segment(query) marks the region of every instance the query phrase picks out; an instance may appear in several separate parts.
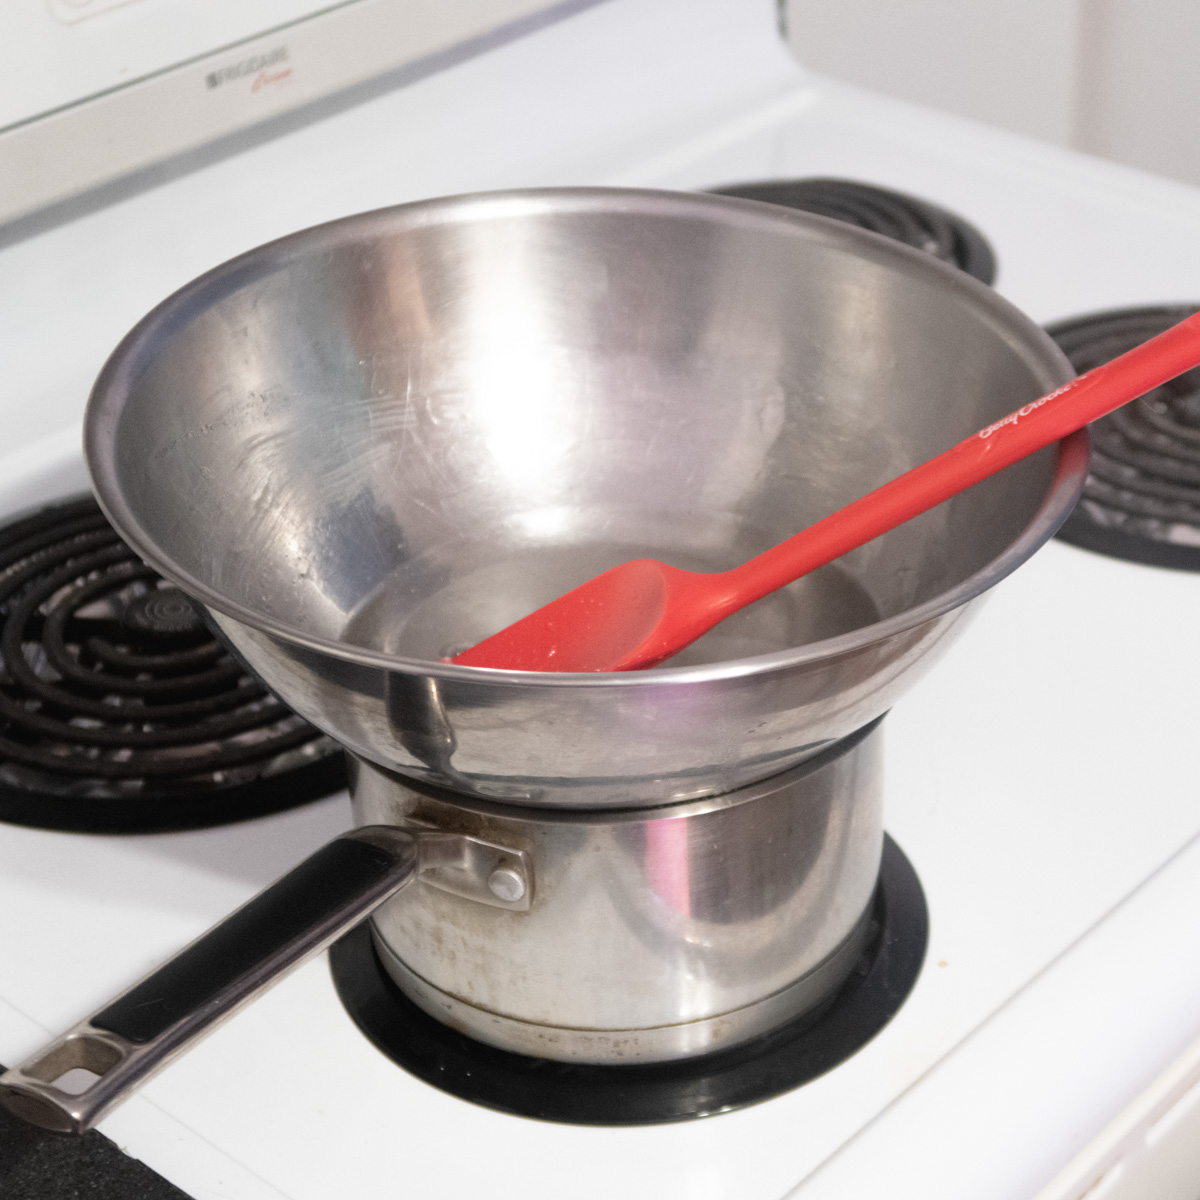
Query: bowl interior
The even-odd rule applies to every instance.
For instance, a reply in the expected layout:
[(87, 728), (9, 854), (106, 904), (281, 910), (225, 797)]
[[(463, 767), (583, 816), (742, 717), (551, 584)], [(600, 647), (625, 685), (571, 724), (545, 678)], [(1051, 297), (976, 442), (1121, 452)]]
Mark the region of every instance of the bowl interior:
[[(89, 418), (89, 455), (103, 500), (140, 551), (201, 599), (246, 621), (299, 631), (307, 638), (426, 662), (471, 644), (609, 565), (643, 555), (698, 569), (725, 569), (757, 553), (1062, 381), (1064, 363), (1032, 325), (981, 285), (913, 252), (823, 220), (723, 198), (655, 193), (578, 192), (479, 197), (409, 206), (306, 231), (221, 267), (169, 300), (132, 333), (98, 384)], [(1019, 539), (1052, 488), (1054, 455), (1043, 452), (731, 619), (675, 660), (675, 665), (746, 658), (868, 627), (961, 585)]]

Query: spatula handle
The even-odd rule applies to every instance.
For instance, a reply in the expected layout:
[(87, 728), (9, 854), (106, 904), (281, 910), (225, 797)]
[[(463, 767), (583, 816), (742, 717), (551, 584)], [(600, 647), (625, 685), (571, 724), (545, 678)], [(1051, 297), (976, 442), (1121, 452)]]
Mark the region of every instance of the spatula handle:
[(944, 501), (1190, 369), (1200, 365), (1200, 314), (1195, 314), (1148, 341), (992, 423), (940, 455), (907, 472), (721, 577), (736, 594), (730, 610), (744, 605), (833, 560)]

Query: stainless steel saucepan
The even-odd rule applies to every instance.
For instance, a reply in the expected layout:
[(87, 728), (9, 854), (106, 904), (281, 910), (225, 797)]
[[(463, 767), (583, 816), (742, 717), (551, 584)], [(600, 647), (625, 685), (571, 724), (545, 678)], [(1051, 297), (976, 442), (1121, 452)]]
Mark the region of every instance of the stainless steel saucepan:
[[(730, 619), (663, 669), (615, 675), (522, 674), (457, 667), (437, 662), (617, 561), (645, 555), (704, 570), (730, 567), (1071, 376), (1066, 362), (1042, 331), (987, 288), (927, 257), (851, 227), (726, 197), (611, 190), (561, 190), (451, 198), (368, 214), (296, 234), (222, 265), (165, 301), (124, 340), (100, 376), (87, 413), (86, 450), (101, 503), (123, 537), (155, 568), (206, 606), (233, 645), (285, 701), (353, 752), (358, 829), (333, 843), (121, 998), (0, 1082), (3, 1103), (50, 1127), (81, 1128), (240, 1002), (371, 912), (379, 957), (402, 990), (435, 1015), (487, 1042), (547, 1057), (595, 1062), (656, 1061), (737, 1043), (803, 1011), (839, 983), (857, 955), (881, 851), (877, 720), (960, 629), (975, 600), (1049, 538), (1075, 502), (1087, 467), (1084, 435), (1028, 460)], [(55, 1086), (75, 1066), (97, 1077), (77, 1096)]]

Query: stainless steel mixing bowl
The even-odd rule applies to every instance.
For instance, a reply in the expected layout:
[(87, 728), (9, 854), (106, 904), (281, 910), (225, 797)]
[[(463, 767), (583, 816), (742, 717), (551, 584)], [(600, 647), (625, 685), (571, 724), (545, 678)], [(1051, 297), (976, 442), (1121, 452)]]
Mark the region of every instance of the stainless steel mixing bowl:
[(722, 793), (790, 768), (884, 712), (959, 629), (972, 601), (1039, 548), (1072, 508), (1086, 471), (1084, 435), (1037, 455), (732, 618), (665, 667), (635, 674), (580, 675), (497, 672), (439, 664), (438, 657), (481, 638), (604, 568), (644, 554), (687, 567), (727, 569), (1072, 376), (1067, 362), (1041, 330), (988, 288), (921, 253), (825, 219), (725, 197), (599, 189), (481, 195), (424, 202), (342, 220), (282, 239), (218, 267), (162, 303), (120, 345), (98, 381), (87, 412), (86, 451), (100, 501), (122, 535), (157, 569), (207, 606), (245, 658), (289, 704), (360, 756), (393, 771), (478, 797), (557, 807), (635, 807)]

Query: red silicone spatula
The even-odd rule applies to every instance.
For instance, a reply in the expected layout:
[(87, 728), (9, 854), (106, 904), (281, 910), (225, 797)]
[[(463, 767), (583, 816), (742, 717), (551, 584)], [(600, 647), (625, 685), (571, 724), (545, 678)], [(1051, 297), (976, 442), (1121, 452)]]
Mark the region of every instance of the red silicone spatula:
[(516, 670), (568, 672), (620, 671), (651, 667), (679, 652), (730, 614), (882, 534), (1188, 370), (1200, 364), (1200, 317), (1199, 313), (1124, 354), (1008, 415), (938, 456), (913, 469), (740, 566), (720, 574), (681, 570), (652, 559), (635, 560), (610, 569), (452, 659), (455, 664)]

